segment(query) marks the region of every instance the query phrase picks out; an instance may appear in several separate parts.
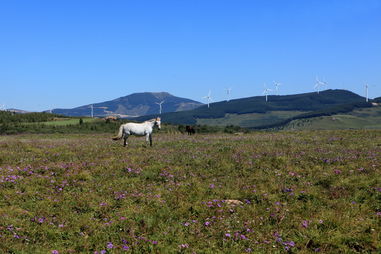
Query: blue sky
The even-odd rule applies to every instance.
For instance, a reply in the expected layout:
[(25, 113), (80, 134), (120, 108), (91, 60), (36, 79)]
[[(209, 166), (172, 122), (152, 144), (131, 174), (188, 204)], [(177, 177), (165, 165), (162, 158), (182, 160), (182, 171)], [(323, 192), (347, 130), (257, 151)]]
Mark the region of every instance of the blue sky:
[(371, 98), (381, 96), (381, 0), (247, 0), (224, 0), (128, 1), (87, 1), (81, 0), (33, 1), (5, 0), (0, 2), (0, 103), (8, 107), (39, 111), (51, 108), (69, 108), (113, 99), (136, 92), (153, 91), (167, 91), (174, 95), (200, 101), (211, 89), (213, 100), (218, 101), (226, 98), (224, 88), (232, 87), (232, 98), (262, 95), (265, 82), (270, 89), (274, 80), (282, 83), (279, 94), (291, 94), (313, 91), (316, 75), (325, 80), (331, 89), (344, 88), (364, 96), (364, 84), (369, 82), (369, 94)]

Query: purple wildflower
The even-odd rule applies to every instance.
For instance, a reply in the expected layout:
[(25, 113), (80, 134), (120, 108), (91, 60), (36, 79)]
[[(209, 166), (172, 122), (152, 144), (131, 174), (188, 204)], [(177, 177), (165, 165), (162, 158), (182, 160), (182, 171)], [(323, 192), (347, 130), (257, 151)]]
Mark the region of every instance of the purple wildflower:
[(307, 228), (308, 228), (309, 224), (309, 221), (307, 220), (303, 220), (301, 224), (302, 224), (302, 227)]
[(111, 249), (115, 246), (110, 242), (108, 242), (107, 247), (109, 249)]
[(247, 240), (248, 239), (245, 235), (241, 234), (240, 237), (242, 240)]
[(286, 246), (294, 247), (295, 246), (295, 242), (293, 241), (286, 241), (282, 243)]
[(59, 251), (57, 250), (52, 250), (51, 253), (54, 254), (59, 254)]
[(342, 171), (337, 169), (333, 171), (335, 172), (333, 173), (337, 174), (341, 174), (342, 172)]
[(291, 188), (287, 188), (283, 189), (283, 192), (293, 192), (293, 189)]
[(187, 244), (182, 244), (178, 246), (181, 248), (188, 248), (190, 246)]

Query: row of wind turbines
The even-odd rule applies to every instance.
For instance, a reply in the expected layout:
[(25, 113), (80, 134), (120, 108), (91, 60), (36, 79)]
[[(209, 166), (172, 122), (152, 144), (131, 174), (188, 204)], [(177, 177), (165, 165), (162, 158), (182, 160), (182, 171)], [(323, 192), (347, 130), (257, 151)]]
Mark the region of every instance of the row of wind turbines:
[[(279, 95), (279, 87), (283, 84), (275, 81), (273, 82), (275, 89), (272, 89), (268, 88), (266, 84), (264, 84), (264, 89), (262, 93), (265, 97), (265, 101), (268, 102), (268, 95), (272, 94), (270, 93), (275, 91), (275, 95)], [(321, 90), (325, 87), (327, 90), (328, 84), (326, 81), (319, 80), (318, 76), (316, 79), (314, 87), (315, 91), (319, 94)], [(206, 100), (208, 108), (210, 107), (210, 103), (213, 101), (211, 95), (211, 90), (209, 90), (209, 92), (207, 96), (201, 97)], [(231, 92), (232, 88), (225, 88), (225, 89), (227, 96), (227, 100), (225, 101), (229, 101), (230, 99)], [(369, 100), (368, 93), (368, 88), (369, 88), (368, 84), (365, 84), (365, 94), (366, 102), (370, 101)]]
[[(268, 100), (268, 95), (274, 90), (267, 88), (266, 83), (264, 86), (263, 96), (264, 94), (265, 96), (266, 103)], [(208, 108), (210, 107), (210, 103), (214, 101), (213, 100), (211, 96), (211, 90), (209, 90), (209, 92), (207, 96), (201, 97), (204, 99), (206, 99)], [(230, 101), (230, 97), (232, 89), (233, 88), (225, 88), (225, 90), (227, 97), (226, 101), (228, 102)], [(282, 84), (274, 81), (275, 91), (276, 91), (276, 95), (279, 95), (278, 90), (279, 92), (279, 86)]]

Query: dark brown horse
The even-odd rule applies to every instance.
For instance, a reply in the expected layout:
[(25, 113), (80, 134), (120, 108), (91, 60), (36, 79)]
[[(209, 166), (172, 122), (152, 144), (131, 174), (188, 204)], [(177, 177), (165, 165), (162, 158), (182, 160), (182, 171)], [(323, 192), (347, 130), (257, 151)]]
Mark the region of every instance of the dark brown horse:
[(192, 126), (188, 126), (187, 124), (186, 129), (186, 130), (189, 136), (190, 135), (195, 134), (195, 130)]

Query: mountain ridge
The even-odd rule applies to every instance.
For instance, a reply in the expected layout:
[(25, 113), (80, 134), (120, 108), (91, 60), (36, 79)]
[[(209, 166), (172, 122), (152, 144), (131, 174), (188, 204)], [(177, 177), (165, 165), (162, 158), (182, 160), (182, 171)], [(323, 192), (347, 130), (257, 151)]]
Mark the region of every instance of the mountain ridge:
[(204, 104), (190, 99), (174, 96), (167, 92), (144, 92), (140, 93), (135, 93), (117, 98), (116, 99), (97, 103), (84, 105), (70, 109), (53, 109), (52, 112), (56, 114), (60, 114), (70, 116), (87, 116), (91, 115), (91, 104), (93, 107), (93, 112), (94, 116), (99, 116), (101, 117), (109, 115), (115, 115), (121, 117), (133, 117), (151, 114), (159, 114), (160, 107), (157, 103), (164, 101), (162, 108), (163, 112), (173, 112), (193, 109)]
[[(365, 98), (352, 92), (347, 90), (336, 89), (334, 90), (331, 89), (322, 91), (319, 93), (314, 92), (290, 95), (269, 95), (267, 103), (264, 96), (256, 96), (226, 101), (211, 103), (209, 108), (205, 105), (195, 109), (187, 111), (168, 113), (162, 114), (163, 121), (175, 124), (197, 124), (199, 119), (215, 119), (219, 118), (223, 119), (228, 114), (242, 115), (249, 114), (265, 114), (269, 112), (280, 111), (300, 111), (300, 114), (304, 114), (337, 106), (347, 104), (364, 102)], [(266, 121), (266, 125), (274, 124), (281, 120), (286, 120), (275, 117), (274, 118)], [(138, 117), (134, 119), (140, 121), (145, 120), (153, 116), (146, 116)], [(299, 115), (296, 112), (294, 116)], [(254, 127), (252, 126), (244, 126), (247, 127)]]

